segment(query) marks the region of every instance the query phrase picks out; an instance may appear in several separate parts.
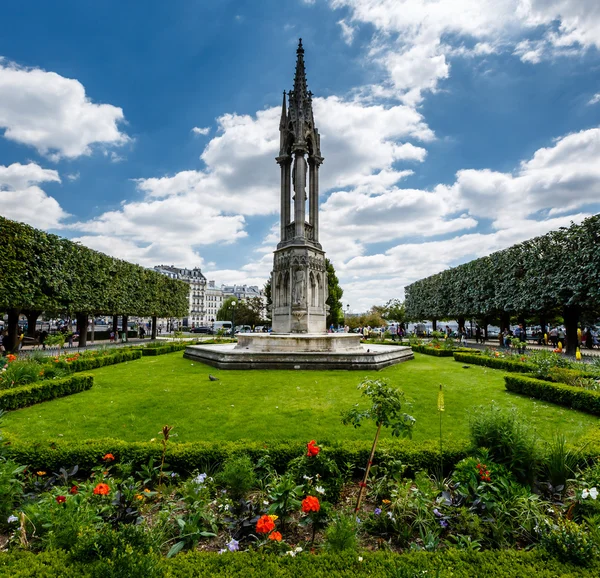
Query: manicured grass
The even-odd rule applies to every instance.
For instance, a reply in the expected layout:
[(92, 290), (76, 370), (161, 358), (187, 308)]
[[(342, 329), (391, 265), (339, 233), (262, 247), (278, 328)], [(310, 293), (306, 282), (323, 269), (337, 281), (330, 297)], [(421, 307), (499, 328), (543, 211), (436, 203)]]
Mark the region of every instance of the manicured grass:
[[(95, 380), (92, 390), (8, 413), (3, 421), (6, 432), (27, 440), (79, 440), (111, 437), (131, 441), (145, 441), (158, 436), (159, 429), (166, 424), (175, 426), (176, 441), (217, 440), (241, 440), (269, 441), (285, 439), (304, 440), (315, 438), (319, 440), (371, 439), (375, 429), (369, 425), (356, 430), (340, 423), (340, 412), (361, 401), (356, 386), (368, 374), (352, 371), (286, 371), (282, 370), (222, 371), (183, 358), (181, 351), (171, 354), (143, 359), (92, 371)], [(474, 407), (494, 402), (503, 407), (516, 406), (544, 439), (549, 439), (555, 430), (563, 432), (569, 441), (575, 441), (592, 428), (598, 428), (598, 418), (547, 403), (538, 402), (507, 392), (501, 371), (475, 366), (465, 369), (451, 358), (438, 358), (415, 354), (415, 360), (372, 373), (370, 377), (387, 378), (390, 383), (403, 389), (411, 403), (406, 410), (417, 419), (414, 434), (414, 441), (438, 439), (439, 418), (437, 400), (439, 384), (444, 384), (446, 410), (442, 416), (445, 441), (468, 438), (468, 418)], [(208, 373), (218, 376), (219, 381), (209, 381)]]

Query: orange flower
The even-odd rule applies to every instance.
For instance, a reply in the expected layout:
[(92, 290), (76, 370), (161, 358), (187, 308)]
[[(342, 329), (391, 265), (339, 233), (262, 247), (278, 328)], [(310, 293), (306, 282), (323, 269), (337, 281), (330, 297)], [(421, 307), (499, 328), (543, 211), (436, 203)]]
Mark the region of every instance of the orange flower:
[(17, 356), (13, 354), (10, 354), (6, 356), (6, 358), (8, 363), (15, 361), (17, 358)]
[(43, 476), (46, 475), (46, 472), (44, 471), (38, 471), (35, 473), (39, 476)]
[(320, 452), (320, 448), (316, 445), (316, 441), (315, 440), (311, 440), (307, 445), (307, 456), (312, 457), (316, 456)]
[(94, 488), (93, 493), (97, 495), (108, 495), (110, 491), (110, 489), (108, 485), (104, 483), (100, 483)]
[(271, 516), (264, 515), (257, 521), (256, 528), (256, 533), (266, 534), (270, 532), (275, 528), (275, 524)]
[(318, 498), (313, 496), (307, 496), (302, 502), (302, 511), (306, 513), (313, 511), (317, 513), (320, 509), (320, 504)]
[(105, 461), (112, 461), (116, 459), (112, 453), (107, 453), (107, 455), (106, 453), (102, 459)]
[(271, 540), (276, 541), (280, 541), (282, 540), (282, 536), (280, 532), (276, 531), (274, 531), (267, 537)]

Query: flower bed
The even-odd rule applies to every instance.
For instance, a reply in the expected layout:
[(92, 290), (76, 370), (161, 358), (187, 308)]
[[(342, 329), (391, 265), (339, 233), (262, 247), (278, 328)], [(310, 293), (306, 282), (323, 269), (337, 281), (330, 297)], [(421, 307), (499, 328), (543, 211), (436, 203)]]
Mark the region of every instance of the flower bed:
[(49, 379), (28, 385), (21, 386), (10, 389), (0, 390), (0, 409), (5, 410), (12, 410), (28, 406), (52, 399), (69, 395), (83, 391), (91, 388), (93, 384), (93, 377), (90, 375), (78, 375), (69, 377), (62, 379)]
[(596, 415), (600, 415), (600, 392), (587, 390), (581, 387), (571, 386), (560, 383), (553, 383), (546, 381), (523, 376), (505, 376), (505, 387), (509, 391), (526, 395)]
[(460, 352), (454, 352), (453, 354), (455, 361), (503, 370), (513, 372), (530, 373), (535, 369), (532, 365), (522, 361), (509, 358), (500, 357), (477, 354)]
[(440, 345), (428, 344), (414, 344), (410, 347), (416, 352), (438, 357), (452, 357), (455, 352), (468, 352), (469, 355), (478, 356), (480, 352), (476, 350), (472, 350), (467, 348), (444, 348)]

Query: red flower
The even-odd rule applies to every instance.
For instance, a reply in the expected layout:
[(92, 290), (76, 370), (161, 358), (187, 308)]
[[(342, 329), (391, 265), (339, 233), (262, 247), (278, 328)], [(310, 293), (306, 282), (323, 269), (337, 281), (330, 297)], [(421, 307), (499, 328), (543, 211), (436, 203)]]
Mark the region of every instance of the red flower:
[(271, 540), (276, 541), (280, 541), (282, 540), (282, 536), (280, 532), (276, 531), (274, 531), (267, 537)]
[(74, 495), (78, 493), (78, 487), (74, 485), (73, 485), (69, 491), (72, 495)]
[(320, 509), (320, 504), (318, 498), (313, 496), (307, 496), (302, 502), (302, 511), (306, 513), (313, 511), (317, 513)]
[(272, 516), (267, 515), (263, 515), (257, 522), (256, 527), (256, 531), (259, 533), (266, 534), (270, 532), (275, 528), (275, 524)]
[(65, 503), (67, 497), (60, 495), (56, 497), (56, 499), (57, 503), (62, 504), (60, 503)]
[(320, 452), (320, 448), (316, 445), (316, 441), (315, 440), (311, 440), (307, 445), (307, 456), (311, 457), (315, 457)]
[(107, 453), (107, 455), (106, 453), (102, 459), (105, 461), (112, 461), (116, 459), (112, 453)]
[(94, 488), (93, 493), (97, 495), (108, 495), (110, 491), (110, 489), (108, 485), (104, 483), (100, 483)]

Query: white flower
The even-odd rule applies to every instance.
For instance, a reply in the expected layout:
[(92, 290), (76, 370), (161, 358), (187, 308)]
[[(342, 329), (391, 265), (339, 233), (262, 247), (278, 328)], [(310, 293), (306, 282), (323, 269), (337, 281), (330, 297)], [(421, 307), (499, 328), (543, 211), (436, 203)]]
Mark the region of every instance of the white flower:
[(294, 557), (296, 556), (296, 552), (294, 551), (288, 551), (287, 550), (286, 555), (292, 556), (290, 557)]
[(295, 548), (295, 552), (298, 553), (303, 551), (302, 547), (299, 546)]
[(202, 485), (205, 481), (207, 477), (207, 473), (203, 473), (198, 475), (191, 481), (198, 485)]
[(303, 475), (303, 479), (311, 481), (312, 479), (313, 478), (306, 475)]
[(589, 497), (591, 497), (595, 501), (598, 496), (598, 490), (595, 488), (597, 487), (593, 487), (588, 490), (589, 489), (584, 489), (582, 492), (582, 498), (585, 499)]
[(9, 523), (17, 522), (18, 521), (18, 517), (14, 515), (10, 515), (7, 520), (8, 524)]
[(316, 486), (315, 489), (315, 491), (319, 493), (324, 495), (325, 493), (325, 489), (321, 486)]
[(359, 562), (362, 562), (363, 561), (363, 557), (361, 556), (359, 556), (358, 559)]

